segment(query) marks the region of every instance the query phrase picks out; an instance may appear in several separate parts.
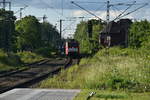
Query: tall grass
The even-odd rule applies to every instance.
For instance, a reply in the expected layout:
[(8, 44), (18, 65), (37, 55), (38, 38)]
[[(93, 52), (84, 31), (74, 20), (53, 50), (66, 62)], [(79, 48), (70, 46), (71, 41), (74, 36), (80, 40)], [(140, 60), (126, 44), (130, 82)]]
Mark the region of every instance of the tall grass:
[(18, 54), (7, 52), (9, 53), (7, 53), (2, 50), (0, 50), (0, 72), (3, 71), (13, 70), (25, 68), (23, 66), (23, 64), (28, 63), (30, 63), (41, 60), (43, 57), (31, 52), (22, 52), (16, 53)]
[(23, 63), (32, 63), (40, 60), (44, 58), (43, 57), (37, 54), (32, 52), (25, 51), (23, 52), (18, 52), (17, 54), (20, 58)]
[(13, 53), (7, 53), (2, 50), (0, 50), (0, 71), (4, 71), (16, 69), (22, 65), (22, 62), (18, 55), (17, 55)]
[(150, 91), (150, 60), (150, 52), (147, 50), (139, 50), (127, 49), (115, 48), (111, 48), (109, 49), (104, 49), (100, 51), (94, 56), (91, 58), (86, 58), (82, 59), (79, 65), (72, 66), (72, 67), (64, 71), (64, 70), (59, 74), (61, 75), (54, 76), (54, 77), (44, 81), (39, 85), (39, 87), (44, 88), (74, 88), (87, 89), (91, 89), (106, 90), (104, 89), (111, 90), (121, 90), (128, 91), (141, 92), (145, 92)]

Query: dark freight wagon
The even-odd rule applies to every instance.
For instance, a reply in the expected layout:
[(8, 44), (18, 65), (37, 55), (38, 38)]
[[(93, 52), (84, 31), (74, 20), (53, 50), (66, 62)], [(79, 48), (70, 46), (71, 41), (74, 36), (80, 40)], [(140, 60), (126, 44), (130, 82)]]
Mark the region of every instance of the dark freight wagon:
[(116, 22), (112, 21), (107, 25), (106, 26), (101, 32), (100, 34), (99, 41), (100, 39), (100, 44), (104, 46), (115, 46), (119, 45), (127, 47), (128, 42), (128, 38), (129, 28), (132, 23), (132, 21), (128, 19), (122, 19)]

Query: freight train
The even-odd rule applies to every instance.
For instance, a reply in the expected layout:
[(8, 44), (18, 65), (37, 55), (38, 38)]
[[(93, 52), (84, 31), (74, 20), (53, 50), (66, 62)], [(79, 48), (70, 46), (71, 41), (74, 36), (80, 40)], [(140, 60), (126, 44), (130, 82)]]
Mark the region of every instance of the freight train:
[(116, 46), (120, 45), (126, 47), (128, 46), (128, 39), (129, 29), (132, 23), (133, 22), (129, 19), (122, 19), (116, 22), (112, 21), (108, 24), (106, 26), (100, 33), (99, 39), (100, 45), (104, 46), (105, 47), (109, 47)]

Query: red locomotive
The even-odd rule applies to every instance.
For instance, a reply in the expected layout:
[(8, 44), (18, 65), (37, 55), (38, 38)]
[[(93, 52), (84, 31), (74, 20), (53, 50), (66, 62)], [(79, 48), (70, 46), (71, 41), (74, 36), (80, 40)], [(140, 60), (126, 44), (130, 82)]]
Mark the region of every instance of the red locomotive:
[(65, 55), (69, 57), (74, 57), (75, 58), (79, 57), (79, 52), (80, 54), (79, 49), (79, 44), (76, 40), (72, 39), (73, 40), (69, 40), (65, 42)]

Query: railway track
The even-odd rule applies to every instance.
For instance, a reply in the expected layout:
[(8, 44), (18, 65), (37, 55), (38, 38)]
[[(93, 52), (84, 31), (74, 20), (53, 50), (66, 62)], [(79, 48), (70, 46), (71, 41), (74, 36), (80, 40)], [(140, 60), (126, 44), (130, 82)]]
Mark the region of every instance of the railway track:
[(45, 63), (49, 61), (49, 59), (43, 59), (41, 60), (33, 63), (22, 65), (24, 66), (28, 66), (28, 67), (21, 69), (12, 70), (3, 72), (0, 73), (0, 78), (12, 75), (18, 73), (22, 72), (29, 69), (30, 68), (32, 68), (32, 66), (38, 66)]
[(32, 85), (36, 84), (46, 78), (50, 75), (52, 75), (56, 74), (63, 68), (67, 68), (71, 65), (76, 63), (77, 64), (75, 61), (75, 60), (70, 59), (64, 60), (66, 59), (51, 59), (53, 60), (46, 59), (48, 60), (44, 60), (30, 65), (31, 68), (24, 70), (16, 72), (9, 74), (6, 75), (0, 78), (0, 93), (3, 93), (14, 88), (23, 88), (28, 87)]

